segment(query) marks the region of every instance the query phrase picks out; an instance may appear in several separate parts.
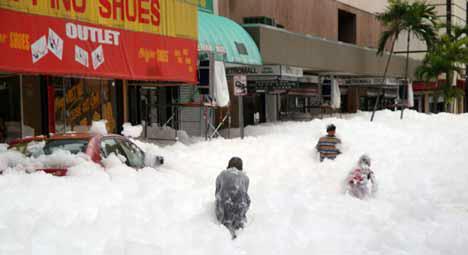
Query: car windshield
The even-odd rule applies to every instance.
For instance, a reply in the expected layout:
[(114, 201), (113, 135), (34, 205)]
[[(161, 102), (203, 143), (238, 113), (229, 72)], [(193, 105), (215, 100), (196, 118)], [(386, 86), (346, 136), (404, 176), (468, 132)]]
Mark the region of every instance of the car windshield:
[(71, 152), (73, 154), (77, 154), (81, 152), (85, 152), (86, 148), (88, 144), (88, 140), (78, 139), (68, 139), (63, 140), (54, 140), (48, 141), (45, 147), (44, 148), (44, 153), (49, 155), (58, 150), (63, 150)]

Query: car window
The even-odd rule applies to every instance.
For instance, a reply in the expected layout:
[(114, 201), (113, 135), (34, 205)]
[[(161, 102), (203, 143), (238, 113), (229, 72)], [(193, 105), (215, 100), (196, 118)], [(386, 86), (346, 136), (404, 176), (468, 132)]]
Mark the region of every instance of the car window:
[(58, 150), (63, 150), (71, 152), (73, 154), (77, 154), (81, 152), (85, 153), (88, 144), (88, 140), (80, 139), (65, 139), (61, 140), (49, 140), (46, 144), (44, 148), (44, 153), (48, 155)]
[(131, 142), (127, 140), (119, 139), (118, 141), (127, 156), (129, 166), (137, 168), (142, 168), (145, 166), (144, 163), (144, 153), (136, 145)]
[(111, 154), (114, 153), (117, 155), (121, 155), (127, 158), (126, 154), (125, 153), (122, 149), (121, 147), (115, 139), (111, 138), (106, 138), (102, 140), (100, 145), (102, 154), (103, 157), (107, 157)]

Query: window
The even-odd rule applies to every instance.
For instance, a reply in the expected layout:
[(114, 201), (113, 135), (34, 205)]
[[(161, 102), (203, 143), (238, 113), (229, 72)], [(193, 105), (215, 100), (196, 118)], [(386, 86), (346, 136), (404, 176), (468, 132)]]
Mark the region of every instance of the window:
[(356, 44), (356, 15), (352, 13), (346, 11), (340, 10), (338, 10), (338, 39), (339, 41), (353, 44)]
[(65, 140), (52, 140), (48, 142), (47, 143), (44, 148), (44, 153), (48, 155), (58, 150), (63, 150), (71, 152), (73, 154), (77, 154), (81, 152), (85, 152), (88, 144), (88, 140), (72, 139), (67, 139)]
[(134, 144), (129, 141), (122, 139), (106, 138), (101, 141), (101, 152), (103, 157), (107, 157), (113, 153), (125, 157), (126, 161), (125, 163), (129, 166), (135, 168), (142, 168), (145, 166), (144, 161), (145, 157), (144, 152), (140, 149)]
[(55, 116), (55, 128), (57, 133), (64, 133), (69, 131), (86, 132), (94, 121), (103, 119), (107, 120), (107, 128), (109, 132), (116, 132), (116, 115), (117, 111), (116, 104), (117, 97), (115, 83), (112, 81), (106, 80), (48, 77), (48, 84), (53, 85), (55, 91), (54, 95), (50, 100), (54, 100)]
[(235, 42), (236, 47), (239, 53), (239, 54), (244, 55), (248, 55), (247, 49), (244, 43)]
[(118, 140), (119, 143), (121, 147), (125, 153), (127, 160), (127, 164), (131, 167), (138, 168), (142, 168), (145, 166), (144, 161), (144, 153), (134, 144), (126, 140)]
[(125, 157), (125, 153), (124, 152), (115, 139), (110, 138), (106, 138), (101, 141), (101, 149), (102, 157), (107, 157), (111, 154), (113, 153), (117, 155), (121, 155)]

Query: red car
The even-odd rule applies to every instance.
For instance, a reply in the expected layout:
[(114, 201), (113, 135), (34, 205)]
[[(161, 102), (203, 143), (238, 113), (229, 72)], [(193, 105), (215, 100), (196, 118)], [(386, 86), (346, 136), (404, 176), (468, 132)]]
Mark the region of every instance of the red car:
[[(45, 141), (45, 145), (42, 149), (43, 154), (49, 155), (58, 150), (63, 150), (71, 152), (73, 154), (77, 154), (81, 152), (87, 154), (92, 161), (100, 164), (102, 159), (107, 157), (112, 153), (123, 156), (127, 165), (133, 168), (138, 169), (148, 166), (153, 167), (164, 163), (163, 157), (159, 156), (146, 155), (138, 146), (124, 136), (116, 135), (102, 135), (86, 133), (69, 133), (71, 134), (55, 135), (49, 138), (43, 137), (37, 137), (21, 139), (11, 142), (9, 148), (17, 150), (28, 156), (27, 148), (29, 143), (33, 141), (38, 142)], [(57, 176), (65, 176), (68, 169), (56, 168), (37, 169)]]

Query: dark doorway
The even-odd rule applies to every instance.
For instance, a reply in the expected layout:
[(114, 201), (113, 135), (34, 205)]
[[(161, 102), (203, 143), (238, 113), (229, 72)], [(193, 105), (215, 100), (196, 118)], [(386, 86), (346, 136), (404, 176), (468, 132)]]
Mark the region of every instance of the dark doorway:
[(18, 75), (6, 75), (1, 74), (0, 77), (0, 143), (8, 142), (10, 140), (22, 137), (21, 136), (21, 104), (20, 79)]
[(179, 96), (179, 92), (178, 87), (163, 87), (154, 85), (152, 86), (131, 85), (128, 87), (129, 111), (129, 120), (134, 125), (139, 124), (143, 121), (150, 126), (154, 125), (158, 126), (162, 126), (166, 125), (176, 129), (178, 128), (178, 118), (175, 104)]
[(338, 10), (338, 39), (339, 41), (353, 44), (356, 44), (356, 15), (352, 13), (341, 10)]

